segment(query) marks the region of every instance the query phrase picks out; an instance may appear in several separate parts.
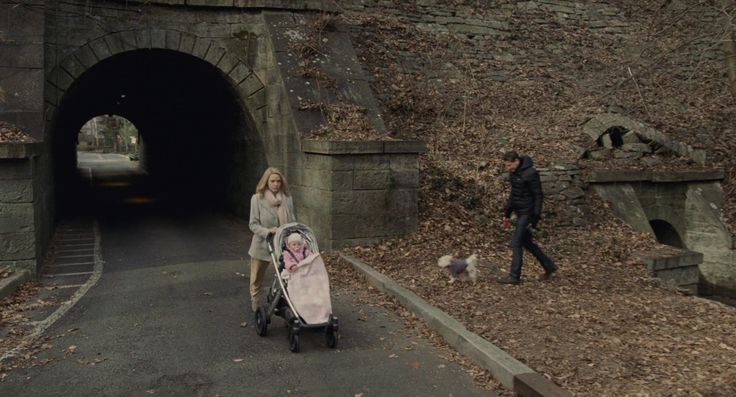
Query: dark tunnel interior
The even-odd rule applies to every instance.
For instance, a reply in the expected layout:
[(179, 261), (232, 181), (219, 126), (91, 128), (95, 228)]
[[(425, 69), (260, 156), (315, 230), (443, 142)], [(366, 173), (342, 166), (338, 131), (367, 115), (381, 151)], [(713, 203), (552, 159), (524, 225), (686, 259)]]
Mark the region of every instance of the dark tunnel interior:
[(660, 243), (668, 245), (679, 248), (685, 248), (683, 241), (676, 229), (669, 223), (665, 221), (656, 219), (649, 222), (654, 232), (657, 239)]
[[(237, 156), (239, 144), (248, 132), (248, 124), (241, 105), (229, 83), (215, 67), (195, 57), (168, 50), (137, 50), (117, 55), (101, 62), (81, 75), (64, 96), (52, 129), (50, 138), (53, 146), (54, 172), (57, 200), (61, 212), (76, 211), (83, 200), (84, 187), (89, 185), (86, 174), (77, 170), (77, 135), (81, 127), (92, 118), (99, 115), (118, 115), (131, 121), (139, 131), (141, 140), (139, 173), (135, 175), (118, 175), (118, 178), (134, 178), (117, 186), (135, 186), (136, 191), (126, 193), (177, 206), (204, 208), (225, 207), (227, 193), (237, 182)], [(96, 204), (118, 199), (114, 194), (94, 197)]]

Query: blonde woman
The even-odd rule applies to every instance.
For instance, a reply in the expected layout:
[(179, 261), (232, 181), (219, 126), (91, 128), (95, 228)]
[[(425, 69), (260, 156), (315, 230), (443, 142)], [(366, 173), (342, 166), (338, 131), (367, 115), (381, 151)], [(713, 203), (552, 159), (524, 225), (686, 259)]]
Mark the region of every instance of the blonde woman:
[(252, 311), (256, 311), (259, 305), (262, 280), (266, 269), (270, 263), (270, 256), (267, 244), (267, 235), (275, 233), (278, 227), (286, 223), (295, 222), (294, 210), (292, 198), (289, 194), (287, 182), (281, 171), (271, 166), (265, 171), (256, 188), (256, 193), (251, 197), (249, 227), (253, 234), (252, 241), (248, 253), (251, 257), (250, 290)]

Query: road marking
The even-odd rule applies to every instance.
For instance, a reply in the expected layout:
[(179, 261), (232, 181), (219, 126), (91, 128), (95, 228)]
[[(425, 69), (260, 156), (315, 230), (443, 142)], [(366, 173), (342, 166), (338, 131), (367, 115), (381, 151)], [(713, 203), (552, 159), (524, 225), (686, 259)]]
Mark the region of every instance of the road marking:
[[(98, 282), (102, 274), (104, 262), (101, 256), (101, 238), (97, 221), (93, 222), (93, 231), (95, 236), (94, 249), (94, 267), (92, 272), (78, 273), (75, 275), (92, 274), (89, 278), (68, 300), (63, 302), (54, 312), (45, 319), (37, 323), (32, 332), (27, 335), (16, 347), (8, 351), (0, 357), (0, 362), (15, 356), (30, 343), (39, 336), (59, 319), (81, 299), (89, 290), (93, 286)], [(63, 275), (66, 276), (74, 275), (71, 273)]]

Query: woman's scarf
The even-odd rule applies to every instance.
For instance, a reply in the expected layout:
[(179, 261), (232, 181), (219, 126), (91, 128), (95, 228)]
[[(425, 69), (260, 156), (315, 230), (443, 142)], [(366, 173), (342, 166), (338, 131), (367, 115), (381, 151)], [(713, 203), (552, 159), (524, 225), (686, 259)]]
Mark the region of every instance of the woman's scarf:
[(284, 195), (280, 191), (275, 196), (272, 191), (268, 189), (265, 190), (264, 196), (269, 203), (272, 207), (276, 207), (279, 222), (279, 226), (283, 225), (288, 223), (289, 216), (289, 212), (288, 207), (284, 202)]

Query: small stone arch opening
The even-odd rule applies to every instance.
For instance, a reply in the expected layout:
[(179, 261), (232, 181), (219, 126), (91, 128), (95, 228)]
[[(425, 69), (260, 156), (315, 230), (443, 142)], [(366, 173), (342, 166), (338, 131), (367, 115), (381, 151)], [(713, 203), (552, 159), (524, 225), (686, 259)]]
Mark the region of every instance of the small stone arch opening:
[(650, 225), (654, 232), (657, 239), (660, 243), (682, 249), (686, 248), (680, 235), (674, 227), (668, 222), (660, 219), (650, 220)]
[(76, 171), (78, 134), (86, 122), (99, 115), (116, 115), (128, 120), (137, 127), (140, 167), (147, 179), (149, 193), (178, 206), (209, 208), (217, 207), (237, 212), (236, 203), (244, 199), (232, 197), (243, 190), (242, 184), (256, 179), (260, 168), (252, 166), (265, 162), (264, 157), (244, 159), (243, 153), (262, 153), (260, 140), (241, 100), (228, 77), (210, 63), (194, 56), (172, 50), (158, 49), (140, 49), (121, 53), (102, 60), (82, 73), (70, 86), (64, 95), (52, 121), (49, 134), (53, 155), (57, 201), (62, 210), (70, 203), (79, 202), (79, 176)]
[[(612, 126), (605, 131), (598, 139), (598, 145), (601, 146), (607, 147), (611, 146), (615, 148), (621, 147), (624, 143), (623, 137), (629, 130), (624, 127), (620, 126)], [(605, 140), (610, 140), (610, 144), (603, 141)]]

